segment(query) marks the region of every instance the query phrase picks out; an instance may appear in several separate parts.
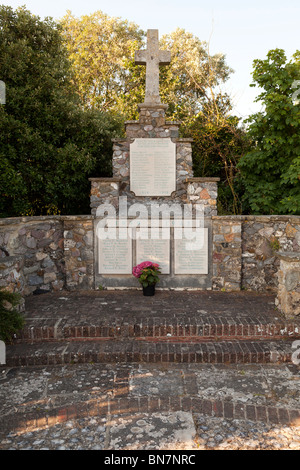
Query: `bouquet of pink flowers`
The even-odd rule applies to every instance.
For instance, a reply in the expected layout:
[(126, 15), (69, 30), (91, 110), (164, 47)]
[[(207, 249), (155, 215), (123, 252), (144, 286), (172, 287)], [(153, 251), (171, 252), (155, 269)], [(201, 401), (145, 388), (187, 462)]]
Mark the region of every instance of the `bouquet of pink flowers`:
[(161, 274), (160, 269), (158, 264), (150, 262), (151, 261), (146, 261), (141, 263), (133, 268), (132, 273), (139, 281), (142, 285), (144, 287), (146, 287), (150, 285), (154, 285), (159, 282), (159, 280), (158, 275)]

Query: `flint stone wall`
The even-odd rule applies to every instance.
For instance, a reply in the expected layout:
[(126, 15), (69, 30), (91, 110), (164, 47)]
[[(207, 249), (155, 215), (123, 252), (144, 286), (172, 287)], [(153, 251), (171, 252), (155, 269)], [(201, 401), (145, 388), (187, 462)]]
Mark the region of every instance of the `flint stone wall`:
[[(49, 290), (61, 290), (64, 286), (64, 250), (63, 225), (61, 219), (54, 217), (26, 217), (22, 218), (0, 219), (0, 247), (4, 248), (10, 256), (22, 256), (24, 260), (23, 273), (25, 281), (25, 287), (24, 294), (28, 295), (37, 289)], [(0, 256), (5, 256), (4, 250), (0, 250)]]
[(280, 311), (288, 318), (290, 318), (300, 314), (300, 253), (292, 252), (288, 252), (284, 253), (279, 253), (278, 256), (280, 260), (280, 264), (278, 272), (278, 289), (276, 303)]
[[(97, 245), (94, 235), (94, 230), (97, 218), (89, 216), (65, 216), (31, 217), (0, 219), (0, 277), (3, 287), (22, 290), (25, 296), (37, 291), (59, 291), (65, 289), (95, 289), (95, 265)], [(277, 292), (280, 261), (279, 253), (300, 253), (300, 216), (213, 216), (206, 219), (211, 222), (212, 255), (210, 259), (212, 276), (212, 289), (217, 290), (238, 290), (243, 289), (262, 292), (266, 291)], [(9, 257), (18, 257), (18, 268), (10, 264)]]
[(91, 216), (68, 217), (58, 216), (42, 216), (40, 217), (27, 217), (0, 219), (0, 261), (5, 260), (8, 256), (18, 256), (23, 259), (24, 295), (29, 295), (34, 292), (60, 291), (66, 288), (70, 289), (79, 288), (91, 288), (93, 284), (93, 262), (94, 258), (93, 221)]
[(64, 220), (64, 250), (65, 272), (65, 282), (68, 289), (71, 290), (81, 289), (86, 290), (93, 289), (94, 285), (94, 239), (93, 218), (89, 216), (84, 217), (69, 217)]
[(24, 264), (24, 260), (22, 256), (8, 256), (0, 258), (0, 289), (4, 289), (10, 293), (15, 293), (20, 295), (20, 300), (19, 304), (15, 307), (19, 312), (23, 312), (25, 309), (25, 281), (23, 271)]
[[(209, 217), (217, 214), (217, 198), (218, 190), (217, 185), (219, 178), (190, 178), (186, 178), (177, 183), (177, 190), (173, 192), (170, 197), (138, 197), (129, 191), (129, 184), (118, 178), (90, 178), (91, 184), (91, 195), (90, 199), (91, 213), (95, 216), (104, 215), (104, 205), (111, 204), (115, 209), (117, 215), (119, 210), (119, 197), (127, 197), (127, 211), (133, 204), (140, 203), (147, 207), (149, 215), (151, 214), (151, 205), (154, 203), (161, 206), (166, 205), (170, 207), (174, 204), (179, 204), (183, 211), (184, 204), (203, 205), (204, 216)], [(194, 208), (193, 206), (195, 216), (195, 205)]]
[(243, 218), (242, 241), (242, 287), (246, 289), (257, 291), (266, 291), (264, 290), (276, 291), (278, 284), (278, 280), (277, 273), (280, 265), (279, 252), (289, 252), (300, 253), (300, 216), (248, 216)]
[[(165, 121), (165, 115), (166, 105), (159, 105), (147, 106), (139, 105), (139, 121), (129, 121), (125, 123), (126, 138), (113, 139), (113, 151), (112, 162), (113, 174), (112, 178), (90, 178), (91, 184), (90, 206), (92, 215), (96, 215), (98, 207), (104, 204), (112, 204), (118, 211), (118, 198), (125, 195), (128, 200), (128, 208), (135, 203), (141, 203), (149, 207), (153, 204), (166, 204), (171, 207), (174, 203), (182, 205), (190, 203), (203, 204), (205, 216), (217, 215), (217, 185), (219, 178), (193, 178), (192, 145), (193, 139), (179, 137), (180, 122), (174, 121)], [(137, 197), (130, 189), (130, 145), (137, 138), (170, 138), (176, 145), (176, 189), (170, 197)]]
[(278, 278), (277, 274), (280, 263), (278, 251), (300, 253), (300, 216), (218, 216), (213, 218), (213, 289), (229, 290), (242, 289), (261, 292), (267, 291), (276, 292), (278, 287)]
[(226, 217), (213, 217), (213, 277), (212, 281), (214, 290), (227, 290), (229, 291), (240, 290), (242, 285), (242, 245), (241, 241), (242, 227), (242, 220), (238, 217)]

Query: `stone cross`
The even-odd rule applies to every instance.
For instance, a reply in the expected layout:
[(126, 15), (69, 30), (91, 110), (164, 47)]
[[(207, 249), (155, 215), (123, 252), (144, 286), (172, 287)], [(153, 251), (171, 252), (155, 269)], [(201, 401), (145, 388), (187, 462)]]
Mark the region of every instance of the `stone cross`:
[(135, 52), (135, 63), (138, 65), (146, 65), (146, 83), (145, 104), (150, 105), (154, 105), (161, 104), (161, 101), (159, 93), (159, 65), (168, 65), (171, 60), (171, 52), (164, 50), (159, 50), (158, 30), (151, 29), (147, 31), (147, 49), (138, 51)]

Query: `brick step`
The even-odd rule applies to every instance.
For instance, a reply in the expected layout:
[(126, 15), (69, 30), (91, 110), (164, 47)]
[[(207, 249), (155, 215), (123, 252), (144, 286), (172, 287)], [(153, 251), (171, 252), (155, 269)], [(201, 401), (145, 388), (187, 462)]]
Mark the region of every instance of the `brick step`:
[(292, 340), (270, 341), (272, 340), (240, 341), (235, 340), (229, 341), (180, 342), (152, 340), (153, 341), (123, 339), (123, 340), (104, 338), (100, 340), (82, 340), (36, 343), (21, 343), (7, 346), (6, 366), (56, 365), (78, 363), (206, 363), (255, 364), (292, 362)]
[(49, 318), (26, 319), (26, 327), (17, 335), (16, 342), (41, 342), (80, 339), (94, 339), (109, 338), (113, 339), (134, 338), (169, 340), (177, 341), (204, 340), (210, 341), (223, 340), (242, 340), (271, 339), (275, 340), (300, 338), (300, 321), (272, 321), (268, 318), (260, 316), (256, 318), (243, 317), (231, 318), (219, 316), (210, 316), (212, 317), (194, 318), (177, 317), (173, 318), (144, 318), (128, 320), (121, 318), (112, 318), (109, 323), (99, 320), (92, 323), (76, 322), (66, 318), (53, 319)]

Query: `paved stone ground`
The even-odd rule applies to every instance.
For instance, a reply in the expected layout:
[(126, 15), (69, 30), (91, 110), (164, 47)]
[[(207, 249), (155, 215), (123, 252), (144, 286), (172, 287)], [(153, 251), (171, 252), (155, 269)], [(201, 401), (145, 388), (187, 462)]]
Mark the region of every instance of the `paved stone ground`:
[(135, 364), (76, 364), (78, 365), (0, 368), (0, 449), (67, 450), (173, 450), (190, 451), (218, 449), (223, 450), (255, 450), (300, 449), (300, 367), (295, 365), (245, 365)]
[(220, 449), (236, 450), (249, 449), (300, 449), (300, 367), (291, 361), (264, 363), (240, 363), (235, 356), (235, 363), (199, 363), (195, 361), (163, 361), (164, 355), (155, 363), (149, 360), (134, 361), (134, 354), (126, 361), (120, 360), (121, 354), (117, 354), (114, 361), (39, 362), (39, 347), (66, 349), (66, 340), (73, 349), (85, 347), (106, 340), (119, 347), (121, 352), (132, 338), (153, 337), (152, 344), (163, 350), (160, 339), (171, 337), (185, 345), (192, 340), (220, 337), (226, 341), (231, 337), (248, 336), (261, 344), (264, 337), (282, 336), (281, 341), (291, 350), (289, 339), (299, 337), (299, 319), (285, 328), (284, 320), (275, 309), (274, 296), (250, 293), (194, 292), (185, 293), (160, 291), (152, 298), (143, 297), (140, 291), (122, 292), (102, 292), (45, 294), (26, 299), (26, 327), (23, 338), (24, 342), (7, 348), (10, 355), (16, 347), (20, 353), (31, 351), (30, 361), (0, 368), (0, 450), (19, 449), (131, 451), (144, 450), (173, 450), (190, 451)]
[(275, 298), (274, 294), (257, 293), (244, 291), (238, 292), (194, 291), (179, 291), (157, 290), (155, 296), (151, 297), (143, 296), (140, 289), (134, 289), (125, 291), (119, 290), (57, 292), (27, 297), (26, 302), (26, 314), (33, 326), (36, 321), (41, 327), (43, 319), (43, 326), (52, 325), (59, 321), (59, 328), (77, 325), (93, 325), (96, 317), (100, 325), (112, 325), (121, 321), (125, 325), (127, 321), (158, 318), (187, 320), (225, 317), (229, 319), (244, 318), (250, 318), (259, 314), (262, 321), (270, 321), (281, 317), (274, 303)]

